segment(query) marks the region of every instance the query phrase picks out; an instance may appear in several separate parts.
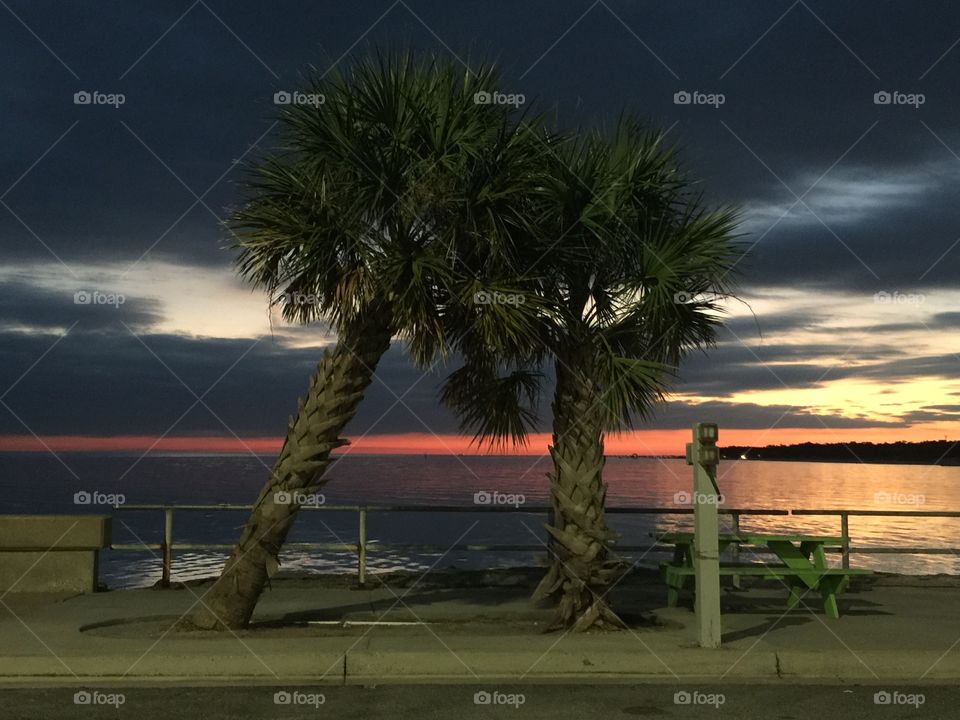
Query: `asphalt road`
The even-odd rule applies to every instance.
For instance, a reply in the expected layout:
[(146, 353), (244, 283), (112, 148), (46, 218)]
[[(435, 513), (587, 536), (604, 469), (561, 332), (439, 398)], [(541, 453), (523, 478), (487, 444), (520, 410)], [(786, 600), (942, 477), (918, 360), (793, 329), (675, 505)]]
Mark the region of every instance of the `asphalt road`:
[(707, 686), (635, 685), (540, 685), (440, 686), (411, 685), (370, 687), (271, 687), (63, 688), (0, 690), (0, 719), (5, 720), (97, 720), (101, 718), (141, 720), (179, 720), (316, 719), (334, 717), (338, 720), (363, 719), (467, 720), (497, 718), (536, 718), (589, 720), (593, 718), (734, 718), (741, 720), (772, 720), (920, 718), (958, 718), (960, 686), (835, 686), (775, 684)]

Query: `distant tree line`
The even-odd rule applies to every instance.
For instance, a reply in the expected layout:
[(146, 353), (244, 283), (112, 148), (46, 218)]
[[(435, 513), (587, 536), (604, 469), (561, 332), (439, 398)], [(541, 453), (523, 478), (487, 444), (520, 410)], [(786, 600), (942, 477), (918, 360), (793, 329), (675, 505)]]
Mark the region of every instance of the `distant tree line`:
[(890, 463), (960, 465), (960, 441), (939, 441), (878, 443), (866, 442), (836, 443), (825, 444), (817, 443), (804, 443), (792, 445), (770, 445), (762, 447), (734, 446), (721, 447), (720, 451), (722, 459), (778, 460), (793, 461), (843, 462)]

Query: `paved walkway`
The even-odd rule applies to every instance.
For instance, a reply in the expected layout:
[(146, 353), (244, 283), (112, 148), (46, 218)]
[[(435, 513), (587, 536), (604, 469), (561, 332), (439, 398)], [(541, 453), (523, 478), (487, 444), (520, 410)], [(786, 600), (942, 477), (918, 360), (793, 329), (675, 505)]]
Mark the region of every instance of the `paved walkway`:
[(641, 573), (628, 578), (611, 595), (614, 607), (632, 626), (627, 632), (579, 634), (543, 633), (551, 611), (531, 607), (527, 599), (537, 575), (527, 572), (499, 573), (488, 578), (436, 572), (416, 585), (413, 578), (393, 577), (369, 590), (349, 588), (345, 580), (281, 579), (263, 596), (252, 629), (237, 633), (181, 633), (171, 625), (202, 597), (209, 584), (166, 590), (127, 590), (64, 598), (7, 594), (0, 605), (0, 684), (189, 682), (302, 683), (335, 685), (392, 682), (461, 682), (623, 681), (698, 682), (813, 680), (828, 682), (928, 682), (960, 679), (960, 577), (877, 577), (859, 581), (841, 598), (841, 619), (827, 619), (815, 602), (787, 613), (784, 587), (773, 581), (742, 591), (724, 589), (724, 648), (710, 651), (696, 647), (692, 611), (688, 608), (664, 609), (666, 590), (655, 574)]

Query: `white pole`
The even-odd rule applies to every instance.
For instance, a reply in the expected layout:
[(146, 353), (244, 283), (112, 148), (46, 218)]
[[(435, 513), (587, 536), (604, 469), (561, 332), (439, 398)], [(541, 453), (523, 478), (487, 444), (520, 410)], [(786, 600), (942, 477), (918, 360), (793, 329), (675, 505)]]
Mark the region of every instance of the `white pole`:
[(720, 588), (719, 577), (719, 538), (718, 507), (720, 495), (716, 482), (716, 467), (719, 461), (719, 454), (716, 444), (718, 437), (718, 428), (716, 424), (699, 423), (693, 426), (693, 442), (687, 445), (687, 462), (694, 467), (693, 487), (694, 525), (695, 612), (699, 646), (707, 648), (720, 648), (721, 642)]

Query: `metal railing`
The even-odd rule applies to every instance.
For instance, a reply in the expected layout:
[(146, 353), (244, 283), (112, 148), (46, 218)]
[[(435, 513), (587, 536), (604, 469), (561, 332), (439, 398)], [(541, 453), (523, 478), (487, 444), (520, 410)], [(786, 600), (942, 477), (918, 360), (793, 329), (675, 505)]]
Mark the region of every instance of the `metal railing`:
[(841, 534), (844, 539), (844, 543), (841, 549), (843, 557), (842, 563), (844, 568), (849, 568), (850, 553), (867, 554), (932, 554), (955, 555), (960, 556), (960, 548), (928, 547), (894, 547), (864, 546), (852, 547), (850, 543), (849, 520), (850, 516), (901, 517), (955, 517), (960, 518), (960, 511), (920, 511), (898, 510), (857, 510), (835, 509), (796, 509), (791, 511), (791, 515), (804, 516), (839, 516), (841, 523)]
[[(529, 545), (504, 544), (494, 545), (459, 544), (452, 546), (371, 542), (367, 540), (367, 514), (372, 513), (405, 512), (422, 513), (496, 513), (547, 514), (549, 507), (458, 506), (385, 505), (306, 505), (300, 511), (315, 512), (358, 512), (358, 543), (285, 543), (284, 548), (290, 550), (351, 551), (357, 554), (358, 583), (362, 585), (366, 583), (367, 557), (369, 553), (385, 550), (431, 553), (458, 551), (546, 551), (545, 544)], [(841, 509), (777, 509), (719, 508), (718, 513), (731, 517), (731, 532), (740, 533), (740, 519), (745, 516), (839, 516), (843, 544), (826, 550), (842, 553), (842, 567), (850, 568), (850, 554), (913, 554), (960, 555), (960, 548), (851, 546), (850, 542), (849, 523), (851, 517), (862, 516), (901, 517), (960, 517), (960, 511), (857, 510)], [(110, 548), (117, 551), (159, 551), (162, 559), (161, 585), (168, 586), (171, 576), (174, 550), (232, 550), (235, 544), (201, 543), (173, 543), (174, 511), (218, 511), (249, 512), (253, 506), (240, 504), (186, 505), (116, 505), (116, 511), (154, 511), (163, 513), (163, 541), (159, 544), (112, 544)], [(693, 507), (615, 507), (606, 509), (606, 514), (651, 515), (693, 515)], [(618, 551), (637, 551), (668, 550), (673, 546), (654, 543), (646, 546), (616, 545)], [(734, 560), (739, 554), (739, 547), (733, 545)]]

